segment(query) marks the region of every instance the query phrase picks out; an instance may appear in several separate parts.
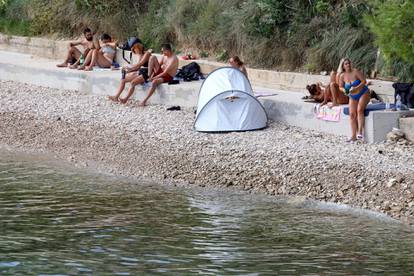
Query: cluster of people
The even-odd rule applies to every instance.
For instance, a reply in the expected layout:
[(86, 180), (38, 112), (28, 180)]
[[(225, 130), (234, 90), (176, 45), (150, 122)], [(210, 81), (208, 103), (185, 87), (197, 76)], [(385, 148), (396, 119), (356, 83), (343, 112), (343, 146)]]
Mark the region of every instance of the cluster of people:
[(363, 73), (359, 69), (353, 68), (350, 58), (345, 58), (340, 61), (337, 71), (332, 71), (330, 75), (330, 81), (328, 85), (324, 86), (320, 83), (309, 85), (306, 87), (310, 94), (312, 99), (321, 103), (321, 106), (331, 102), (331, 106), (335, 106), (343, 104), (349, 104), (349, 110), (351, 129), (351, 137), (346, 141), (351, 142), (364, 139), (365, 115), (365, 109), (371, 98), (371, 92), (367, 85), (368, 85), (367, 81)]
[[(331, 102), (330, 106), (335, 106), (343, 104), (349, 104), (350, 118), (352, 134), (348, 141), (351, 142), (364, 139), (365, 109), (371, 97), (371, 92), (368, 87), (366, 79), (363, 73), (352, 67), (351, 59), (345, 58), (341, 60), (337, 70), (330, 73), (330, 82), (325, 86), (319, 83), (306, 86), (313, 100), (321, 103), (321, 107)], [(176, 74), (179, 64), (178, 57), (174, 54), (170, 44), (163, 44), (161, 49), (162, 57), (160, 61), (153, 55), (151, 50), (147, 50), (138, 39), (131, 47), (132, 52), (136, 58), (136, 64), (122, 67), (122, 78), (118, 89), (115, 95), (109, 97), (109, 99), (115, 102), (126, 103), (133, 94), (136, 86), (142, 84), (149, 82), (151, 85), (147, 95), (139, 104), (139, 106), (144, 106), (160, 84), (170, 82)], [(67, 67), (74, 69), (90, 71), (94, 66), (98, 66), (102, 68), (110, 68), (114, 65), (114, 61), (116, 54), (116, 42), (107, 34), (101, 34), (99, 41), (90, 29), (86, 28), (83, 33), (83, 39), (76, 41), (70, 43), (68, 52), (66, 58), (63, 63), (56, 65), (59, 67)], [(231, 66), (238, 69), (248, 77), (247, 70), (244, 64), (238, 56), (234, 56), (228, 60)], [(120, 97), (127, 83), (131, 83), (126, 97)], [(82, 51), (76, 46), (82, 46), (84, 51)]]
[[(143, 44), (137, 40), (131, 47), (131, 51), (136, 57), (136, 64), (122, 67), (122, 78), (118, 90), (114, 96), (109, 96), (109, 99), (116, 102), (126, 103), (133, 94), (136, 86), (142, 84), (149, 82), (151, 86), (145, 99), (140, 102), (138, 106), (145, 106), (150, 97), (153, 95), (158, 85), (170, 82), (176, 74), (179, 64), (178, 57), (174, 54), (170, 44), (163, 44), (161, 50), (163, 56), (160, 61), (153, 55), (151, 50), (146, 50)], [(57, 66), (60, 67), (67, 67), (74, 69), (90, 71), (94, 66), (98, 66), (102, 68), (110, 68), (114, 65), (114, 61), (116, 53), (116, 42), (107, 34), (103, 34), (98, 41), (91, 30), (88, 28), (84, 30), (84, 37), (81, 41), (70, 42), (69, 49), (65, 61)], [(127, 96), (121, 99), (121, 95), (127, 83), (130, 83)], [(83, 46), (83, 52), (79, 51), (78, 45)]]

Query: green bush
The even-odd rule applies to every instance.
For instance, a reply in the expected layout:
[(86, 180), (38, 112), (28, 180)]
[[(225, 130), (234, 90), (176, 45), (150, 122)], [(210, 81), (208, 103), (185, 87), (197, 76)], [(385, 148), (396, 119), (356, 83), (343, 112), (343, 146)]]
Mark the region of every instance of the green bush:
[[(357, 0), (220, 0), (64, 0), (0, 0), (0, 31), (27, 35), (36, 34), (69, 37), (78, 36), (87, 25), (98, 33), (106, 32), (121, 41), (132, 35), (138, 35), (148, 48), (159, 49), (162, 43), (172, 43), (177, 51), (189, 49), (199, 49), (198, 55), (214, 56), (224, 60), (233, 55), (238, 55), (251, 67), (287, 70), (306, 70), (314, 72), (336, 68), (340, 58), (347, 56), (351, 58), (358, 68), (368, 74), (374, 67), (378, 45), (384, 55), (383, 62), (379, 62), (379, 67), (384, 74), (392, 74), (406, 78), (412, 71), (411, 66), (414, 62), (413, 37), (410, 32), (414, 26), (411, 10), (413, 10), (414, 0), (373, 0), (367, 1)], [(390, 70), (393, 63), (395, 70)]]

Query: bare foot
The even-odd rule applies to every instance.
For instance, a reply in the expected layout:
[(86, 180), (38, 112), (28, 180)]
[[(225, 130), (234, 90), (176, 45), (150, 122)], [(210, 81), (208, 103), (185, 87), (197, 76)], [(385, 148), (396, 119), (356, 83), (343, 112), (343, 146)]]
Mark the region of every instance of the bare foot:
[(69, 68), (71, 69), (75, 69), (79, 66), (75, 65), (70, 65)]
[(81, 70), (85, 70), (85, 66), (83, 65), (80, 66), (76, 69)]
[(119, 102), (123, 104), (127, 103), (128, 99), (123, 98), (119, 98)]
[(93, 70), (93, 66), (86, 66), (84, 70), (87, 71), (92, 71)]
[(325, 102), (325, 101), (321, 103), (320, 106), (321, 107), (327, 104), (329, 102)]
[(62, 68), (67, 67), (67, 63), (63, 63), (55, 65), (60, 68)]
[(144, 101), (140, 102), (139, 101), (138, 107), (145, 107), (146, 106), (146, 102), (142, 102)]
[(121, 100), (117, 97), (113, 96), (108, 96), (108, 99), (112, 101), (117, 102)]

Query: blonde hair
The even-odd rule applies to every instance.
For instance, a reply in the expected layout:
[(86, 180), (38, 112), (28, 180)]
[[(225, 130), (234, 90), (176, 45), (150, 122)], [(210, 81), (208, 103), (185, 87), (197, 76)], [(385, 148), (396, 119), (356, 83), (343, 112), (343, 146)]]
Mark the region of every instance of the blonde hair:
[(343, 64), (345, 60), (345, 58), (342, 58), (340, 61), (340, 62), (337, 69), (337, 74), (339, 74), (343, 73), (344, 69), (343, 71)]

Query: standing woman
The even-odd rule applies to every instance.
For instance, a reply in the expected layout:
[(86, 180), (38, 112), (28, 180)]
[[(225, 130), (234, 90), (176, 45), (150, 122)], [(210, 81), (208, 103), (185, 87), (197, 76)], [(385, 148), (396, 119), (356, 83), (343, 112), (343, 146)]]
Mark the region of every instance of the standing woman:
[(339, 84), (340, 90), (349, 96), (349, 108), (351, 128), (352, 134), (348, 141), (349, 142), (353, 142), (357, 140), (364, 140), (364, 131), (365, 117), (364, 112), (367, 105), (370, 100), (370, 93), (368, 88), (366, 85), (366, 79), (362, 72), (356, 69), (352, 68), (352, 64), (349, 58), (345, 58), (342, 67), (343, 72), (340, 77), (340, 82)]

